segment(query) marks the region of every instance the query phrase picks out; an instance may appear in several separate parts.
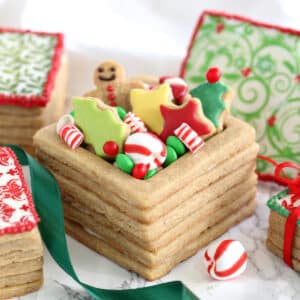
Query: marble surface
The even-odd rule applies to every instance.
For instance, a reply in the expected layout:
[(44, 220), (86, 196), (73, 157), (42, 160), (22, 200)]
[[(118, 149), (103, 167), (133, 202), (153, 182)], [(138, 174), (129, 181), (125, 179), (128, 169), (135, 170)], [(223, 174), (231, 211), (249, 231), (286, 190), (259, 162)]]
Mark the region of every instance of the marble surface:
[[(129, 272), (68, 237), (68, 244), (74, 266), (82, 280), (97, 287), (119, 289), (143, 287), (152, 284), (176, 280), (182, 280), (199, 298), (207, 300), (218, 299), (231, 299), (247, 300), (260, 299), (293, 300), (300, 299), (300, 279), (298, 274), (286, 266), (281, 259), (275, 256), (266, 249), (265, 242), (267, 231), (269, 210), (265, 205), (270, 196), (278, 192), (281, 188), (274, 184), (266, 183), (260, 183), (258, 189), (256, 214), (230, 230), (218, 239), (238, 239), (245, 247), (249, 257), (248, 266), (244, 274), (233, 280), (222, 282), (215, 281), (209, 278), (203, 264), (203, 258), (204, 249), (200, 250), (195, 256), (180, 264), (170, 273), (156, 282), (147, 282), (133, 272)], [(70, 299), (85, 300), (92, 299), (73, 280), (60, 269), (46, 250), (45, 255), (45, 282), (43, 288), (37, 292), (17, 299), (22, 300), (42, 300), (55, 299), (66, 300)]]

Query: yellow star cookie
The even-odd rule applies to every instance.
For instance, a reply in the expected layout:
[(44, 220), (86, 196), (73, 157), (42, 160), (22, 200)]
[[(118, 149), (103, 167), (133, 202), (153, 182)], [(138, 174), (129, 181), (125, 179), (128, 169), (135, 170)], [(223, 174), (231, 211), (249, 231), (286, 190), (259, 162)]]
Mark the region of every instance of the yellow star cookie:
[(162, 84), (157, 88), (153, 90), (132, 89), (130, 93), (130, 100), (132, 108), (133, 113), (142, 119), (142, 120), (149, 128), (151, 130), (158, 134), (162, 133), (164, 121), (159, 107), (163, 104), (168, 104), (171, 102), (170, 99), (171, 90), (169, 84)]

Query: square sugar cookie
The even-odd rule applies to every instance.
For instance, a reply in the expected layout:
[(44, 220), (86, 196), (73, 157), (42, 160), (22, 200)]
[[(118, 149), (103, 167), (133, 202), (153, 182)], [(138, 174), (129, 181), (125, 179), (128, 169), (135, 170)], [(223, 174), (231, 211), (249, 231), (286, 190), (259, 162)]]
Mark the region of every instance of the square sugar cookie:
[(55, 33), (35, 32), (27, 30), (20, 30), (0, 28), (0, 144), (10, 143), (19, 145), (32, 152), (32, 135), (41, 127), (55, 121), (63, 113), (65, 105), (66, 79), (66, 59), (64, 55), (64, 48), (63, 35), (59, 33)]
[(35, 210), (31, 195), (24, 178), (22, 169), (15, 155), (11, 149), (4, 147), (0, 147), (0, 299), (6, 299), (23, 295), (40, 288), (43, 280), (43, 248), (37, 225), (39, 218)]
[[(204, 81), (207, 69), (211, 66), (218, 66), (222, 71), (222, 80), (236, 90), (237, 96), (233, 103), (232, 113), (255, 127), (257, 134), (257, 140), (260, 145), (260, 154), (268, 156), (279, 162), (288, 160), (300, 163), (300, 37), (300, 31), (254, 21), (240, 16), (206, 10), (200, 17), (194, 30), (187, 53), (182, 65), (180, 74), (192, 88)], [(257, 167), (261, 177), (271, 178), (272, 166), (264, 161), (258, 161)]]

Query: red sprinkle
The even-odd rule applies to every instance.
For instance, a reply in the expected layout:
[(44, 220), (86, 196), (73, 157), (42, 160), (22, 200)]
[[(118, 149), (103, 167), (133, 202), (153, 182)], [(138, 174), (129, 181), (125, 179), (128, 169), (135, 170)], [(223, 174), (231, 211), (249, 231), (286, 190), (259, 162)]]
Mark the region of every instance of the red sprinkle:
[(271, 127), (273, 127), (276, 121), (276, 117), (277, 116), (273, 115), (267, 120), (268, 125)]
[(248, 77), (250, 75), (251, 71), (252, 71), (250, 67), (246, 68), (245, 67), (242, 71), (241, 69), (241, 72), (244, 77)]
[(135, 165), (132, 172), (132, 176), (138, 179), (141, 179), (145, 177), (148, 171), (150, 166), (148, 165), (150, 164), (144, 164), (140, 163), (136, 165)]
[(216, 31), (217, 33), (221, 33), (225, 27), (226, 26), (222, 23), (218, 23), (216, 27)]
[(221, 77), (222, 74), (221, 73), (220, 69), (216, 67), (212, 67), (209, 69), (208, 70), (206, 74), (207, 81), (210, 83), (215, 83), (219, 81)]
[(113, 141), (108, 141), (103, 145), (103, 149), (104, 153), (110, 156), (115, 156), (117, 155), (119, 151), (119, 147), (117, 143)]

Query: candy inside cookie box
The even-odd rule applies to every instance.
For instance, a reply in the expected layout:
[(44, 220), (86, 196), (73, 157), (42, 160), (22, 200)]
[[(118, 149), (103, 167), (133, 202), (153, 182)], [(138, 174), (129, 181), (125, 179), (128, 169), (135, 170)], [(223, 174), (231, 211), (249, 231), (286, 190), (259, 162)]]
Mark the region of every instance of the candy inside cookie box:
[(215, 67), (210, 68), (206, 75), (207, 81), (190, 91), (185, 81), (180, 78), (169, 76), (163, 76), (159, 78), (139, 77), (132, 79), (126, 79), (124, 69), (117, 63), (110, 60), (99, 65), (96, 69), (94, 75), (95, 90), (87, 93), (82, 97), (76, 97), (72, 98), (73, 110), (69, 115), (63, 115), (56, 126), (56, 132), (67, 145), (73, 150), (81, 146), (111, 163), (124, 172), (138, 179), (149, 179), (163, 169), (167, 167), (188, 152), (195, 154), (204, 146), (206, 140), (224, 130), (225, 126), (225, 120), (230, 113), (230, 106), (234, 96), (234, 91), (221, 82), (221, 71)]

